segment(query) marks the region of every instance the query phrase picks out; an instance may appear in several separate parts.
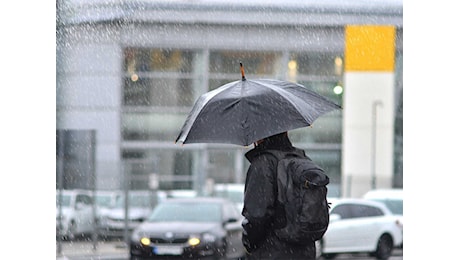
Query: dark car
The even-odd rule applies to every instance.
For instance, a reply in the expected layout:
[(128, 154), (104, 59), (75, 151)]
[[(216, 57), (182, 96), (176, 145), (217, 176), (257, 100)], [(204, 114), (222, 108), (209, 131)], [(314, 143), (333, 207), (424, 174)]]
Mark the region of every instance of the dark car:
[(185, 258), (192, 259), (242, 259), (244, 255), (244, 248), (241, 241), (242, 233), (241, 216), (233, 202), (222, 198), (198, 197), (190, 198), (167, 199), (156, 206), (150, 217), (134, 230), (130, 243), (130, 252), (131, 260), (138, 259), (181, 259)]

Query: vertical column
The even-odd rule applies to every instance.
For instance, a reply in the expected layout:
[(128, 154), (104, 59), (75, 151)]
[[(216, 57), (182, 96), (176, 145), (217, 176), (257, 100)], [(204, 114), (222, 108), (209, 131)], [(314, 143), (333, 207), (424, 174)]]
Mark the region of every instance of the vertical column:
[(368, 189), (379, 188), (390, 188), (392, 184), (393, 170), (394, 103), (394, 75), (395, 53), (395, 35), (396, 31), (394, 26), (354, 25), (345, 26), (345, 64), (344, 83), (345, 89), (343, 99), (343, 117), (342, 188), (346, 197), (361, 197)]

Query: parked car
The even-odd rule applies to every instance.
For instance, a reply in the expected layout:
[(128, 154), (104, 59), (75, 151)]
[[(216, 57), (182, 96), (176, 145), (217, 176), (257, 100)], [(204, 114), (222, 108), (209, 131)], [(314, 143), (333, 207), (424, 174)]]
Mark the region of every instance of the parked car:
[(122, 196), (122, 191), (116, 190), (115, 191), (111, 190), (99, 190), (95, 192), (94, 199), (96, 206), (99, 210), (105, 211), (106, 209), (110, 209), (116, 206), (116, 203), (118, 199)]
[[(128, 200), (128, 207), (127, 230), (129, 233), (150, 215), (157, 201), (156, 193), (149, 191), (129, 191)], [(100, 235), (108, 237), (123, 237), (125, 230), (125, 197), (123, 192), (116, 202), (116, 205), (108, 211), (100, 221)]]
[(236, 204), (239, 211), (241, 213), (243, 208), (244, 200), (244, 184), (228, 183), (224, 184), (214, 184), (213, 189), (211, 196), (215, 197), (219, 197), (228, 199)]
[(346, 253), (369, 253), (370, 256), (374, 256), (378, 259), (387, 259), (391, 256), (393, 248), (402, 242), (402, 231), (397, 216), (393, 215), (389, 209), (382, 203), (364, 199), (338, 199), (331, 205), (330, 214), (330, 224), (323, 238), (317, 242), (318, 251), (321, 252), (321, 256), (326, 259), (333, 259), (337, 254)]
[(176, 189), (172, 190), (169, 190), (165, 191), (166, 195), (165, 199), (166, 198), (190, 198), (197, 197), (197, 191), (189, 189)]
[(135, 229), (132, 235), (130, 243), (130, 252), (131, 260), (148, 258), (153, 259), (163, 258), (216, 259), (236, 259), (244, 257), (244, 248), (241, 241), (242, 235), (242, 228), (239, 213), (234, 203), (223, 198), (201, 197), (194, 198), (182, 198), (168, 199), (159, 204), (148, 219)]
[[(64, 239), (73, 240), (77, 236), (91, 233), (96, 228), (95, 223), (96, 215), (93, 203), (92, 191), (76, 189), (74, 190), (56, 190), (56, 237), (60, 236)], [(62, 191), (62, 197), (60, 196)]]
[(122, 196), (122, 191), (116, 190), (97, 190), (94, 195), (94, 201), (96, 205), (96, 213), (99, 232), (100, 233), (102, 228), (105, 228), (101, 225), (106, 221), (107, 216), (110, 212), (116, 205), (117, 200)]
[[(401, 227), (403, 227), (403, 189), (377, 189), (375, 190), (371, 190), (366, 193), (363, 198), (381, 202), (385, 204), (393, 214), (398, 216)], [(404, 243), (401, 243), (398, 247), (402, 248)]]

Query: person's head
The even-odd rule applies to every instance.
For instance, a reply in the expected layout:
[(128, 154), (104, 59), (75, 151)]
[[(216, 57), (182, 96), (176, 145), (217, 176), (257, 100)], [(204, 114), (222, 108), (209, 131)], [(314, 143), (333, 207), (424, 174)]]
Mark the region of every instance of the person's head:
[(265, 141), (267, 141), (283, 138), (288, 138), (287, 131), (280, 133), (267, 137), (264, 138), (259, 140), (254, 143), (254, 146), (258, 146), (260, 144)]

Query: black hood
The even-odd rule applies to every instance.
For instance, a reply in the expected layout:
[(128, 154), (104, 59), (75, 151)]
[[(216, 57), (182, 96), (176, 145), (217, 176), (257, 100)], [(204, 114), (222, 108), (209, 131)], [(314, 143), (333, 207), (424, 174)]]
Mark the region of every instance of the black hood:
[(303, 150), (300, 150), (292, 146), (292, 144), (288, 137), (287, 133), (283, 132), (263, 139), (264, 141), (258, 145), (253, 149), (249, 151), (245, 154), (246, 158), (251, 162), (253, 159), (255, 157), (261, 153), (267, 150), (279, 150), (284, 151), (295, 152), (295, 153), (299, 152), (302, 154), (304, 153)]

